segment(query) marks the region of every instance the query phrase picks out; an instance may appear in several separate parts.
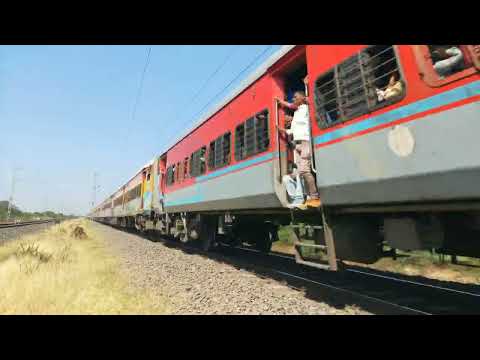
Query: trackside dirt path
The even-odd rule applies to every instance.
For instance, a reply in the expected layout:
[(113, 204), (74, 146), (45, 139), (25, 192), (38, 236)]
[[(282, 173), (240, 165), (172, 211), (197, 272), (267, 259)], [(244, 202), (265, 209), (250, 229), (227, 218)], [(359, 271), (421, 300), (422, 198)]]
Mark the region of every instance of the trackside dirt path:
[(215, 260), (202, 255), (186, 253), (184, 250), (168, 247), (160, 242), (153, 242), (134, 234), (128, 233), (94, 222), (92, 227), (99, 236), (103, 238), (107, 245), (120, 260), (122, 271), (130, 285), (159, 297), (167, 297), (173, 306), (172, 314), (332, 314), (361, 314), (365, 312), (352, 307), (337, 309), (325, 304), (306, 298), (302, 292), (290, 288), (274, 280), (261, 278), (252, 273), (235, 267), (218, 259)]

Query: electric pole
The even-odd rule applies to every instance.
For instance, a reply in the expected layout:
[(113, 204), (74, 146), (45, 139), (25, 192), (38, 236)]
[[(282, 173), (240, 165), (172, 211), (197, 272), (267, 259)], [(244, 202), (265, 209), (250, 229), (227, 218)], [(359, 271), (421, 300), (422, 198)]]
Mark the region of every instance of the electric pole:
[(11, 213), (13, 206), (14, 196), (16, 183), (18, 179), (17, 176), (17, 172), (21, 169), (19, 168), (15, 168), (13, 169), (12, 178), (11, 191), (8, 203), (7, 214), (7, 221), (10, 219)]

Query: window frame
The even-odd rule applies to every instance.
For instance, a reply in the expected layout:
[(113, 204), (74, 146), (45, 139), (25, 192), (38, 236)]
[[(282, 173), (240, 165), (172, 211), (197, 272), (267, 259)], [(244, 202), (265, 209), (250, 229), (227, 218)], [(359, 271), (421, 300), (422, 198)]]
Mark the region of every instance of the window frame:
[[(194, 178), (202, 175), (205, 174), (207, 168), (207, 164), (208, 160), (204, 158), (203, 162), (200, 160), (202, 156), (201, 153), (203, 150), (203, 157), (205, 157), (207, 153), (207, 146), (204, 145), (190, 155), (189, 170), (189, 172), (190, 178)], [(195, 156), (197, 158), (199, 162), (198, 167), (198, 173), (196, 173), (197, 167), (195, 163), (194, 164), (194, 160)], [(203, 164), (203, 169), (202, 166), (202, 162)]]
[(177, 162), (175, 165), (174, 172), (174, 176), (175, 180), (174, 183), (178, 183), (180, 182), (179, 177), (179, 172), (180, 174), (179, 170), (180, 162)]
[(215, 163), (215, 140), (214, 140), (210, 142), (208, 148), (208, 164), (207, 164), (209, 169), (214, 169)]
[(177, 163), (177, 169), (178, 169), (177, 173), (177, 177), (178, 183), (179, 183), (183, 182), (184, 178), (184, 163), (185, 162), (181, 161)]
[[(234, 142), (235, 140), (234, 151), (234, 157), (236, 161), (240, 161), (244, 159), (245, 157), (245, 122), (243, 122), (235, 127), (235, 135)], [(238, 131), (241, 127), (242, 129), (242, 133), (241, 137), (238, 135), (239, 131)]]
[(183, 161), (183, 180), (185, 180), (189, 178), (189, 157), (185, 157)]
[(119, 196), (113, 200), (113, 207), (117, 207), (118, 206), (123, 205), (123, 196), (121, 195)]
[[(231, 131), (227, 131), (227, 132), (217, 137), (217, 138), (210, 142), (208, 149), (208, 170), (214, 170), (219, 169), (224, 167), (230, 165), (231, 161), (231, 152), (232, 142)], [(228, 148), (224, 147), (228, 136), (229, 141)], [(228, 149), (228, 153), (224, 150)], [(219, 162), (218, 158), (222, 158)]]
[(174, 175), (173, 166), (174, 166), (173, 164), (168, 167), (167, 166), (167, 171), (166, 186), (171, 186), (175, 183), (174, 179)]
[[(480, 63), (480, 50), (475, 50), (479, 45), (467, 45), (469, 52), (469, 54), (472, 58), (472, 66), (449, 76), (444, 78), (441, 78), (434, 68), (430, 52), (428, 45), (411, 45), (417, 65), (420, 78), (430, 87), (440, 87), (455, 81), (457, 81), (474, 74), (479, 70)], [(473, 51), (479, 52), (479, 55), (475, 58)]]
[[(270, 120), (270, 113), (267, 108), (255, 114), (254, 118), (255, 124), (254, 123), (255, 129), (255, 142), (256, 154), (261, 153), (268, 150), (270, 146), (270, 128), (269, 124)], [(258, 136), (258, 126), (257, 126), (261, 119), (257, 116), (264, 114), (265, 113), (266, 115), (264, 132), (266, 129), (266, 136), (264, 139), (268, 140), (267, 141), (263, 148), (259, 149)]]
[[(365, 81), (364, 72), (364, 66), (361, 58), (361, 54), (379, 45), (370, 45), (362, 49), (318, 75), (313, 83), (313, 102), (315, 118), (315, 122), (321, 130), (331, 128), (381, 109), (402, 101), (406, 96), (408, 88), (397, 46), (393, 45), (388, 46), (393, 50), (394, 58), (396, 61), (397, 69), (399, 76), (399, 80), (403, 86), (403, 91), (401, 95), (382, 102), (377, 102), (373, 105), (369, 104), (368, 90), (372, 90), (367, 87), (370, 81)], [(341, 100), (338, 70), (343, 65), (351, 61), (354, 57), (358, 58), (357, 62), (360, 66), (360, 70), (362, 82), (365, 94), (365, 100), (367, 108), (365, 112), (353, 114), (349, 116), (344, 116), (340, 103)], [(322, 77), (333, 74), (334, 88), (330, 91), (335, 91), (336, 95), (335, 100), (337, 105), (335, 109), (328, 111), (329, 113), (335, 110), (339, 113), (339, 119), (329, 125), (321, 116), (319, 109), (320, 106), (317, 91), (317, 84)], [(379, 52), (386, 51), (387, 48)], [(383, 66), (378, 64), (378, 67)], [(335, 99), (330, 99), (327, 102)]]
[[(234, 138), (234, 144), (233, 148), (234, 154), (235, 161), (241, 161), (269, 150), (271, 144), (270, 141), (270, 112), (268, 108), (266, 108), (249, 117), (235, 127)], [(266, 115), (265, 124), (267, 143), (261, 148), (259, 147), (258, 134), (258, 125), (260, 121), (258, 116), (263, 114)], [(253, 141), (253, 150), (249, 151), (250, 149), (247, 142), (247, 123), (251, 121), (253, 125), (252, 137)], [(232, 142), (232, 137), (230, 137), (230, 142)], [(232, 146), (230, 146), (230, 151), (232, 151)], [(241, 136), (238, 134), (242, 132)]]

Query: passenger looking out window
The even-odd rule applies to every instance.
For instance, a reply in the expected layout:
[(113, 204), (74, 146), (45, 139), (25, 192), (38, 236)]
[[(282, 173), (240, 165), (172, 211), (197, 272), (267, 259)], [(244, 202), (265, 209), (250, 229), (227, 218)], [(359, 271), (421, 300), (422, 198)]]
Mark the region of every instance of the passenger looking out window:
[(454, 45), (441, 45), (439, 46), (429, 46), (430, 50), (433, 66), (438, 75), (443, 78), (451, 75), (455, 73), (463, 70), (465, 66), (463, 53), (460, 48)]
[(393, 74), (390, 78), (389, 82), (387, 86), (384, 90), (376, 88), (376, 92), (378, 100), (378, 102), (381, 102), (399, 96), (401, 96), (403, 92), (403, 86), (401, 81), (397, 80), (395, 74)]
[(292, 109), (294, 113), (290, 128), (289, 130), (279, 127), (278, 130), (287, 135), (293, 135), (293, 140), (295, 144), (294, 157), (297, 170), (303, 180), (304, 180), (309, 198), (305, 203), (296, 207), (304, 210), (308, 207), (318, 207), (321, 205), (314, 177), (311, 171), (311, 159), (310, 126), (309, 110), (306, 101), (306, 97), (304, 91), (296, 91), (293, 99), (293, 103), (289, 103), (278, 98), (275, 99), (283, 108)]

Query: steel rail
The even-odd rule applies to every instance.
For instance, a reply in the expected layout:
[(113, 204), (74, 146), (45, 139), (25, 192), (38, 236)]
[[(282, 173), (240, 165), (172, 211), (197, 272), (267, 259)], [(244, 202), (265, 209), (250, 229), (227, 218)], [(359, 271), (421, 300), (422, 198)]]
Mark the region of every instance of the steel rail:
[(3, 228), (21, 227), (24, 226), (41, 224), (45, 223), (49, 223), (54, 221), (56, 220), (50, 219), (48, 220), (28, 221), (14, 223), (16, 222), (14, 222), (0, 223), (0, 229)]

